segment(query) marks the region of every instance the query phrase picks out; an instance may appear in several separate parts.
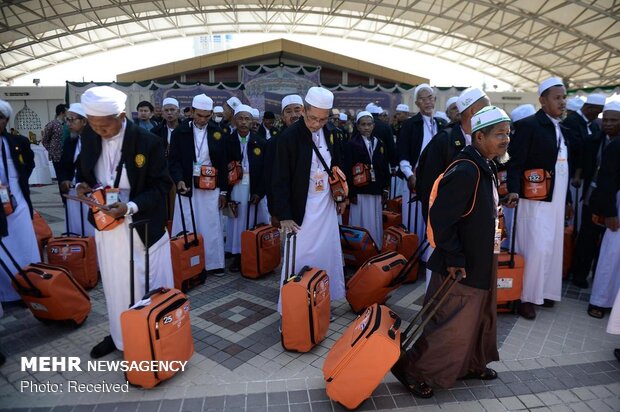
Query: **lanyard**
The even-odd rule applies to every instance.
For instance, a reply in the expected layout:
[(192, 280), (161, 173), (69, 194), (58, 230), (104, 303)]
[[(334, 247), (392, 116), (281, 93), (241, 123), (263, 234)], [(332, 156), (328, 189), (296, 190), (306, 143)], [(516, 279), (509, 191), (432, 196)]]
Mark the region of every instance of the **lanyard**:
[(430, 133), (432, 138), (433, 135), (434, 137), (435, 131), (435, 123), (432, 117), (431, 116), (430, 121), (431, 122), (427, 123), (425, 118), (426, 117), (422, 116), (424, 124)]
[[(196, 152), (196, 157), (197, 161), (199, 161), (202, 150), (204, 144), (207, 139), (207, 126), (205, 126), (201, 142), (199, 146), (196, 145), (196, 140), (194, 137), (194, 144)], [(193, 125), (192, 126), (197, 129), (201, 130)]]
[(376, 145), (374, 138), (371, 136), (369, 141), (368, 139), (368, 144), (366, 144), (366, 138), (364, 138), (364, 142), (370, 158), (370, 163), (371, 169), (373, 166), (373, 156)]
[(8, 163), (6, 151), (5, 147), (6, 145), (2, 136), (0, 136), (0, 142), (2, 146), (2, 157), (5, 173), (5, 177), (7, 181), (6, 183), (8, 187), (9, 186), (9, 182), (10, 178), (9, 179)]

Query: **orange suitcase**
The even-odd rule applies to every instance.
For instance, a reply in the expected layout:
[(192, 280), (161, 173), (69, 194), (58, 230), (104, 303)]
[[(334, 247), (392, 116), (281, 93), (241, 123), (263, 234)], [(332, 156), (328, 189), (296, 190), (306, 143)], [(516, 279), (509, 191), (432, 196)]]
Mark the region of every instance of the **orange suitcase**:
[[(272, 272), (279, 266), (281, 261), (280, 250), (280, 233), (278, 229), (266, 224), (257, 224), (258, 204), (255, 209), (255, 217), (253, 229), (241, 232), (241, 273), (243, 277), (255, 279)], [(248, 206), (246, 228), (249, 228), (249, 204)]]
[(497, 287), (497, 308), (498, 312), (514, 312), (516, 309), (516, 303), (521, 297), (523, 285), (524, 262), (524, 258), (514, 252), (516, 229), (516, 219), (518, 207), (515, 207), (513, 220), (510, 251), (506, 252), (502, 251), (498, 258)]
[(39, 249), (41, 260), (43, 260), (43, 252), (46, 245), (49, 239), (53, 238), (53, 233), (50, 227), (43, 217), (37, 212), (39, 211), (34, 210), (33, 217), (32, 221)]
[(342, 250), (346, 266), (347, 265), (356, 268), (360, 266), (370, 258), (380, 253), (377, 246), (367, 229), (359, 227), (340, 225), (340, 235)]
[[(131, 363), (150, 362), (169, 362), (173, 361), (182, 362), (189, 361), (193, 354), (194, 350), (190, 318), (190, 306), (188, 298), (185, 294), (176, 289), (159, 288), (149, 292), (149, 259), (148, 248), (146, 248), (145, 269), (145, 285), (147, 292), (141, 301), (134, 305), (133, 227), (146, 222), (145, 220), (130, 224), (130, 293), (131, 299), (130, 308), (121, 314), (121, 325), (124, 347), (124, 360)], [(125, 375), (128, 383), (145, 388), (151, 388), (175, 375), (178, 370), (156, 371), (150, 370), (128, 370)]]
[(402, 218), (400, 213), (393, 212), (388, 210), (383, 210), (382, 213), (383, 227), (384, 231), (391, 227), (401, 225), (402, 223)]
[[(384, 231), (383, 238), (382, 252), (394, 251), (404, 256), (408, 259), (412, 259), (418, 248), (419, 244), (419, 240), (417, 234), (409, 232), (403, 224), (389, 228)], [(408, 276), (404, 283), (412, 283), (416, 281), (418, 276), (418, 264), (410, 271)]]
[(65, 206), (66, 230), (68, 231), (59, 237), (54, 237), (48, 241), (46, 250), (48, 263), (66, 268), (85, 289), (90, 289), (96, 286), (98, 281), (98, 272), (96, 248), (94, 237), (84, 236), (84, 223), (82, 218), (81, 226), (82, 236), (69, 232), (69, 224), (67, 207)]
[[(308, 352), (317, 344), (324, 340), (329, 327), (330, 319), (330, 301), (329, 278), (324, 270), (305, 266), (296, 275), (295, 270), (295, 263), (296, 235), (289, 233), (287, 237), (286, 248), (286, 263), (285, 279), (281, 291), (282, 320), (281, 333), (281, 343), (285, 350), (301, 352)], [(293, 242), (292, 258), (290, 252), (290, 242)], [(292, 276), (289, 269), (292, 259)]]
[(369, 398), (386, 374), (399, 358), (400, 354), (400, 318), (386, 306), (374, 304), (365, 310), (346, 330), (330, 349), (323, 365), (323, 375), (326, 382), (326, 391), (329, 398), (349, 409), (355, 409), (365, 400)]
[(62, 267), (39, 263), (33, 263), (22, 268), (17, 263), (0, 239), (0, 245), (18, 271), (15, 276), (5, 263), (0, 259), (0, 264), (13, 281), (13, 285), (36, 318), (42, 321), (67, 321), (72, 322), (77, 326), (81, 325), (87, 318), (91, 310), (90, 297), (69, 271)]
[[(183, 203), (179, 193), (178, 198), (183, 231), (170, 239), (171, 252), (174, 281), (174, 287), (184, 292), (205, 283), (206, 277), (204, 243), (203, 236), (196, 232), (195, 220), (191, 196), (189, 199), (191, 218), (193, 227), (193, 232), (187, 232), (186, 227), (183, 209)], [(192, 241), (189, 237), (193, 237)]]

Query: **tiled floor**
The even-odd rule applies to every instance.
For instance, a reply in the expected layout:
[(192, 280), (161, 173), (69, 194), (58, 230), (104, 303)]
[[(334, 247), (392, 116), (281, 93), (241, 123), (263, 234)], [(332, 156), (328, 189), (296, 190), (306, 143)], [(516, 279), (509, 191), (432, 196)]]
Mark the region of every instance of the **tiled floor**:
[[(82, 383), (126, 383), (122, 372), (21, 372), (20, 356), (79, 356), (85, 366), (90, 348), (108, 334), (105, 304), (101, 285), (90, 291), (94, 309), (85, 324), (77, 329), (62, 325), (46, 325), (36, 321), (25, 308), (8, 308), (0, 323), (0, 347), (8, 356), (7, 362), (0, 370), (0, 411), (155, 411), (339, 411), (345, 409), (327, 398), (321, 367), (328, 350), (354, 317), (346, 302), (334, 302), (336, 319), (331, 325), (327, 339), (307, 354), (286, 352), (282, 349), (278, 330), (279, 316), (275, 310), (278, 293), (279, 276), (271, 275), (259, 280), (248, 280), (232, 273), (221, 278), (208, 277), (205, 285), (189, 292), (195, 352), (186, 370), (150, 391), (131, 387), (128, 393), (68, 393), (66, 389), (69, 379)], [(605, 334), (606, 320), (595, 320), (585, 313), (590, 290), (584, 291), (565, 285), (562, 302), (550, 309), (539, 309), (536, 321), (527, 321), (509, 313), (498, 317), (498, 337), (501, 361), (490, 365), (499, 371), (499, 379), (492, 381), (460, 381), (451, 390), (438, 390), (434, 398), (425, 400), (414, 398), (389, 374), (359, 410), (456, 411), (495, 411), (518, 410), (565, 411), (620, 411), (620, 364), (613, 356), (613, 349), (620, 346), (620, 337)], [(64, 214), (53, 186), (33, 188), (33, 202), (57, 234), (63, 231)], [(387, 303), (405, 320), (419, 310), (424, 287), (422, 281), (399, 288)], [(64, 393), (35, 393), (20, 390), (23, 381), (44, 384), (63, 384)], [(116, 351), (104, 360), (122, 360), (122, 353)]]

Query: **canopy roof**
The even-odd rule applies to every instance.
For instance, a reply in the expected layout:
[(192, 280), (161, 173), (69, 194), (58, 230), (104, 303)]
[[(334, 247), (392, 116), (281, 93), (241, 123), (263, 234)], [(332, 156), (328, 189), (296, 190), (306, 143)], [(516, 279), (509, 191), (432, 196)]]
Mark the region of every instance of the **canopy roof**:
[(533, 89), (540, 80), (552, 75), (563, 77), (571, 88), (613, 85), (620, 82), (620, 3), (613, 0), (549, 0), (544, 2), (511, 0), (449, 0), (435, 1), (413, 0), (152, 0), (122, 1), (90, 0), (7, 0), (0, 4), (0, 81), (7, 81), (23, 74), (84, 56), (126, 46), (175, 37), (233, 33), (291, 33), (345, 38), (392, 46), (398, 59), (406, 59), (409, 52), (418, 52), (461, 64), (502, 80), (519, 89)]

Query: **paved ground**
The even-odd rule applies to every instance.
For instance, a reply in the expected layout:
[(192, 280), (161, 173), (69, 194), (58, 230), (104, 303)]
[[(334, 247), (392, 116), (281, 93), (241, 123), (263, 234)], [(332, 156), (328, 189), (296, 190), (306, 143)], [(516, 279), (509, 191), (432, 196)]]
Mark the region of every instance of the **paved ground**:
[[(67, 382), (72, 379), (82, 383), (126, 383), (121, 372), (21, 372), (20, 356), (79, 356), (85, 366), (90, 348), (108, 334), (105, 305), (101, 285), (90, 291), (94, 309), (83, 326), (77, 329), (40, 323), (24, 308), (9, 308), (0, 322), (0, 345), (9, 358), (0, 371), (0, 411), (160, 411), (341, 411), (342, 407), (327, 398), (321, 369), (326, 353), (354, 317), (345, 301), (334, 303), (337, 320), (331, 324), (328, 338), (308, 354), (288, 353), (281, 348), (278, 330), (279, 316), (275, 310), (279, 276), (272, 275), (257, 281), (245, 280), (238, 275), (228, 274), (222, 278), (209, 277), (205, 285), (189, 293), (196, 351), (185, 372), (149, 391), (130, 387), (128, 393), (67, 393)], [(389, 373), (373, 395), (359, 410), (458, 411), (550, 410), (555, 411), (620, 411), (620, 364), (613, 356), (613, 349), (620, 346), (620, 337), (605, 334), (606, 319), (596, 320), (585, 314), (589, 292), (565, 285), (562, 302), (550, 309), (540, 308), (536, 321), (528, 321), (509, 314), (500, 315), (498, 335), (501, 361), (490, 365), (500, 372), (496, 381), (460, 381), (454, 389), (437, 391), (434, 399), (424, 400), (413, 398)], [(33, 201), (58, 235), (63, 229), (64, 214), (53, 186), (33, 187)], [(404, 286), (389, 299), (388, 305), (406, 320), (419, 309), (423, 291), (422, 282)], [(23, 382), (64, 384), (64, 393), (34, 393), (19, 391)], [(105, 360), (122, 360), (122, 354), (118, 352), (106, 356)]]

